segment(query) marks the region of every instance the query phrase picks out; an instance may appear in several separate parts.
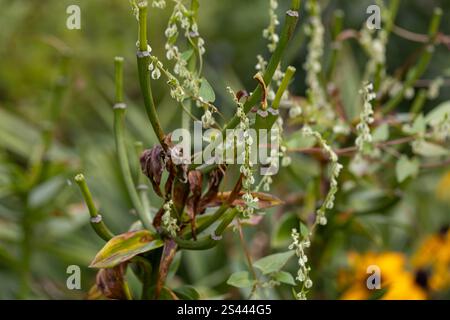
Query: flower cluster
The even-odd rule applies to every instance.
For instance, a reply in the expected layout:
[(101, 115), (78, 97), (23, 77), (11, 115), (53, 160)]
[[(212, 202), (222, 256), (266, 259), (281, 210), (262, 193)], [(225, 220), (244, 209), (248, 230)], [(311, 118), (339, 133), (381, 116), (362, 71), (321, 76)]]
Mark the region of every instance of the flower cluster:
[(304, 236), (302, 240), (300, 240), (300, 235), (298, 231), (294, 228), (291, 233), (291, 236), (293, 241), (290, 245), (288, 250), (295, 250), (295, 253), (298, 259), (298, 263), (299, 267), (296, 278), (302, 284), (301, 291), (295, 294), (298, 300), (306, 300), (306, 295), (309, 289), (312, 287), (313, 283), (309, 275), (311, 268), (307, 265), (308, 259), (305, 253), (305, 249), (310, 248), (310, 241), (308, 236)]
[(321, 20), (321, 10), (317, 1), (308, 1), (306, 7), (306, 8), (310, 16), (309, 22), (306, 27), (305, 32), (310, 38), (308, 45), (308, 52), (304, 66), (306, 73), (306, 82), (308, 86), (308, 96), (309, 102), (313, 107), (327, 109), (327, 117), (335, 117), (327, 100), (326, 93), (320, 82), (320, 74), (322, 70), (321, 60), (324, 52), (324, 27)]
[[(165, 31), (165, 35), (167, 39), (165, 46), (166, 52), (166, 59), (175, 61), (173, 72), (182, 79), (182, 87), (191, 92), (193, 96), (198, 97), (199, 85), (200, 81), (197, 74), (188, 69), (188, 62), (195, 49), (201, 57), (205, 52), (204, 41), (199, 35), (198, 30), (198, 26), (191, 11), (186, 8), (180, 0), (174, 0), (175, 4), (167, 27)], [(184, 35), (193, 49), (185, 52), (181, 53), (176, 43), (178, 39), (179, 31), (179, 27), (184, 31)]]
[(278, 1), (276, 0), (269, 0), (270, 2), (269, 12), (270, 20), (269, 26), (263, 30), (263, 37), (267, 39), (268, 39), (269, 42), (268, 47), (270, 52), (274, 52), (277, 45), (279, 41), (279, 37), (277, 33), (276, 34), (276, 29), (279, 24), (279, 22), (278, 17), (276, 13), (276, 9), (278, 8)]
[(322, 137), (320, 133), (312, 130), (309, 126), (305, 126), (302, 131), (305, 136), (310, 136), (315, 137), (324, 151), (329, 157), (332, 163), (331, 168), (330, 187), (328, 192), (323, 203), (320, 208), (316, 212), (316, 220), (315, 224), (323, 225), (327, 225), (327, 219), (325, 215), (326, 210), (330, 210), (334, 207), (335, 195), (338, 190), (338, 184), (337, 180), (343, 167), (338, 161), (338, 157), (337, 155)]
[(245, 203), (245, 208), (241, 208), (244, 217), (249, 217), (253, 214), (255, 209), (258, 209), (258, 198), (252, 195), (252, 187), (255, 183), (255, 179), (253, 175), (253, 163), (251, 159), (251, 147), (254, 142), (250, 132), (250, 121), (246, 114), (243, 104), (239, 101), (234, 92), (230, 87), (227, 87), (228, 92), (232, 95), (237, 106), (237, 110), (236, 114), (240, 121), (238, 128), (243, 133), (242, 142), (238, 138), (237, 145), (237, 150), (243, 150), (243, 163), (240, 168), (240, 171), (243, 176), (243, 190), (245, 191), (242, 197)]
[(357, 137), (355, 143), (358, 149), (361, 154), (369, 154), (373, 150), (372, 141), (372, 137), (369, 125), (373, 123), (374, 120), (373, 115), (374, 114), (372, 106), (371, 101), (375, 99), (376, 95), (373, 91), (373, 85), (369, 82), (360, 92), (363, 96), (363, 109), (360, 115), (360, 121), (356, 127), (357, 133)]
[(177, 219), (172, 217), (171, 213), (172, 213), (173, 202), (174, 201), (170, 200), (163, 205), (164, 213), (162, 217), (162, 226), (165, 231), (173, 237), (176, 237), (177, 232), (179, 231), (179, 227), (177, 224)]
[(152, 7), (156, 8), (163, 9), (166, 7), (166, 1), (164, 0), (153, 0), (152, 5)]

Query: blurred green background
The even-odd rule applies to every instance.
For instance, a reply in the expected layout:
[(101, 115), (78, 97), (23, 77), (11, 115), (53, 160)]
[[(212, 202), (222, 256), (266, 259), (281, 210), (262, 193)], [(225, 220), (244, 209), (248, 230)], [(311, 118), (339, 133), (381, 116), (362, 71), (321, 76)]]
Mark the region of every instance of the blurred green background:
[[(38, 298), (43, 299), (82, 298), (92, 285), (95, 272), (86, 267), (103, 244), (90, 229), (88, 217), (72, 178), (79, 170), (84, 173), (106, 221), (115, 232), (124, 232), (136, 218), (128, 211), (131, 206), (118, 170), (112, 133), (113, 59), (117, 54), (125, 57), (125, 87), (128, 105), (127, 126), (131, 151), (133, 140), (142, 140), (147, 148), (156, 140), (143, 112), (135, 65), (136, 21), (127, 0), (0, 0), (0, 298)], [(222, 114), (229, 115), (234, 111), (225, 89), (228, 84), (236, 89), (253, 87), (257, 54), (269, 55), (261, 32), (268, 22), (268, 0), (239, 1), (201, 0), (199, 31), (206, 41), (206, 77), (215, 88)], [(331, 231), (327, 228), (320, 233), (328, 232), (333, 245), (321, 248), (320, 240), (317, 246), (320, 257), (313, 258), (319, 266), (314, 272), (334, 278), (347, 250), (371, 247), (375, 242), (377, 248), (410, 252), (415, 247), (415, 241), (449, 223), (449, 204), (435, 199), (436, 184), (448, 168), (427, 172), (405, 189), (406, 197), (392, 209), (360, 218), (362, 232), (346, 233), (345, 229)], [(225, 283), (230, 273), (246, 267), (234, 237), (226, 238), (226, 245), (210, 251), (182, 255), (179, 276), (171, 281), (193, 284), (209, 297), (219, 297), (230, 291)], [(409, 0), (402, 3), (396, 24), (411, 31), (425, 34), (434, 7), (439, 6), (444, 10), (441, 31), (450, 35), (450, 1)], [(371, 1), (330, 0), (322, 2), (328, 39), (332, 11), (338, 7), (345, 12), (345, 28), (359, 29), (367, 16), (365, 11)], [(315, 174), (315, 167), (305, 158), (295, 157), (293, 170), (299, 177), (296, 182), (282, 183), (292, 177), (292, 172), (282, 171), (275, 181), (274, 193), (282, 198), (294, 191), (306, 189), (309, 181)], [(39, 182), (27, 189), (26, 185), (31, 175), (28, 165), (39, 151), (52, 115), (52, 101), (58, 101), (61, 109), (54, 128), (55, 141), (45, 159)], [(180, 127), (181, 115), (162, 82), (157, 82), (154, 90), (163, 126), (168, 130)], [(247, 233), (252, 252), (257, 256), (276, 246), (268, 244), (273, 236), (272, 222), (280, 220), (280, 213), (272, 212), (259, 227)], [(299, 27), (284, 64), (294, 64), (298, 70), (292, 91), (303, 96), (305, 90), (303, 66), (306, 52), (302, 34)], [(340, 73), (341, 82), (358, 84), (367, 58), (356, 43), (350, 41), (343, 63), (351, 71)], [(151, 9), (149, 40), (155, 54), (164, 58), (164, 32), (169, 10)], [(419, 45), (392, 35), (387, 54), (388, 69), (393, 72)], [(450, 76), (450, 56), (447, 48), (440, 45), (424, 78), (433, 79), (439, 75)], [(82, 291), (66, 289), (67, 265), (79, 265), (82, 270)], [(66, 25), (66, 7), (75, 3), (81, 7), (81, 30), (67, 30)], [(316, 298), (337, 298), (339, 293), (334, 283), (318, 280)], [(368, 184), (366, 191), (350, 195), (362, 207), (377, 200), (377, 191)], [(54, 91), (62, 73), (67, 73), (67, 87), (59, 101)], [(447, 87), (442, 90), (439, 99), (427, 102), (427, 110), (450, 98), (450, 93)], [(291, 298), (289, 290), (274, 290), (272, 298)], [(406, 101), (399, 107), (407, 111), (410, 102)], [(282, 7), (287, 7), (289, 1), (280, 1)], [(332, 41), (326, 41), (328, 53)], [(231, 292), (231, 297), (239, 297), (239, 293)], [(160, 200), (155, 197), (151, 200), (157, 204)]]

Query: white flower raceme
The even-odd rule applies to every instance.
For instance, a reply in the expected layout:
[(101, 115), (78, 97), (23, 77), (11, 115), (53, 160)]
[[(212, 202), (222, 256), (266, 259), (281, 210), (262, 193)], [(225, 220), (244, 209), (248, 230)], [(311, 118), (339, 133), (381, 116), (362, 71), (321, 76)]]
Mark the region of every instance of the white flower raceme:
[(337, 180), (343, 167), (338, 161), (338, 156), (326, 142), (322, 137), (320, 133), (316, 131), (313, 131), (309, 126), (305, 126), (302, 131), (304, 135), (309, 136), (315, 137), (323, 150), (327, 153), (332, 163), (331, 168), (330, 187), (328, 192), (323, 203), (320, 208), (316, 212), (316, 223), (322, 225), (326, 225), (327, 221), (325, 214), (326, 210), (332, 209), (334, 206), (335, 195), (338, 190), (338, 182)]
[(153, 0), (152, 4), (152, 8), (153, 7), (161, 9), (164, 9), (166, 6), (166, 1), (164, 0)]
[(310, 16), (306, 29), (306, 33), (310, 38), (308, 45), (308, 51), (306, 61), (304, 65), (306, 73), (306, 81), (308, 88), (307, 92), (310, 105), (314, 108), (320, 108), (326, 110), (326, 116), (334, 119), (334, 113), (330, 105), (327, 100), (326, 93), (320, 82), (320, 76), (322, 69), (322, 59), (324, 51), (324, 27), (321, 20), (321, 11), (319, 3), (315, 0), (312, 1), (308, 1), (306, 7), (307, 11)]
[(316, 212), (316, 219), (309, 231), (302, 232), (301, 236), (296, 229), (292, 229), (291, 237), (293, 241), (289, 247), (290, 250), (294, 250), (298, 259), (299, 268), (297, 274), (296, 280), (302, 284), (300, 292), (296, 292), (296, 298), (300, 300), (305, 300), (307, 297), (308, 290), (312, 287), (313, 283), (309, 276), (310, 268), (307, 264), (308, 260), (305, 249), (310, 247), (310, 238), (318, 225), (326, 225), (327, 219), (325, 215), (326, 211), (332, 209), (334, 205), (335, 196), (338, 190), (338, 178), (343, 167), (338, 161), (338, 156), (326, 142), (322, 137), (320, 133), (312, 130), (309, 126), (305, 126), (302, 131), (304, 135), (308, 136), (315, 137), (323, 150), (329, 157), (332, 163), (331, 167), (330, 188), (320, 208)]
[(276, 34), (276, 29), (279, 24), (279, 22), (278, 17), (276, 13), (276, 9), (278, 8), (278, 1), (276, 0), (269, 0), (269, 10), (270, 22), (268, 27), (263, 30), (263, 37), (269, 40), (269, 42), (268, 47), (270, 52), (274, 52), (277, 45), (279, 41), (279, 37), (277, 33)]
[(300, 235), (298, 231), (294, 228), (291, 233), (291, 235), (293, 242), (289, 245), (289, 250), (295, 250), (295, 253), (298, 259), (299, 268), (297, 272), (296, 280), (299, 281), (302, 285), (300, 292), (296, 293), (296, 298), (299, 300), (306, 300), (306, 295), (308, 290), (312, 287), (313, 283), (309, 275), (311, 269), (309, 265), (307, 264), (308, 260), (305, 250), (310, 247), (310, 243), (309, 236), (304, 236), (303, 239), (300, 239)]
[(362, 111), (360, 115), (360, 121), (356, 127), (357, 133), (357, 137), (355, 143), (357, 147), (359, 152), (364, 155), (368, 155), (373, 151), (372, 138), (370, 127), (374, 120), (373, 115), (374, 114), (372, 106), (371, 101), (375, 99), (376, 95), (373, 91), (373, 84), (366, 84), (361, 91), (363, 98), (363, 107)]
[(253, 168), (254, 164), (252, 163), (251, 156), (252, 144), (255, 143), (250, 133), (250, 122), (247, 116), (242, 103), (238, 100), (234, 91), (230, 87), (226, 87), (231, 96), (232, 95), (233, 99), (237, 106), (236, 116), (241, 120), (237, 128), (243, 134), (242, 141), (237, 140), (237, 150), (243, 149), (244, 161), (240, 168), (240, 171), (243, 176), (243, 180), (242, 182), (244, 193), (242, 197), (246, 207), (240, 208), (244, 217), (250, 217), (258, 207), (259, 198), (252, 196), (252, 187), (255, 183), (255, 179), (253, 175)]
[(171, 215), (172, 210), (173, 206), (173, 202), (174, 201), (170, 200), (163, 205), (164, 213), (162, 217), (162, 226), (165, 231), (173, 237), (175, 237), (178, 231), (179, 231), (179, 227), (177, 224), (177, 219), (173, 218)]

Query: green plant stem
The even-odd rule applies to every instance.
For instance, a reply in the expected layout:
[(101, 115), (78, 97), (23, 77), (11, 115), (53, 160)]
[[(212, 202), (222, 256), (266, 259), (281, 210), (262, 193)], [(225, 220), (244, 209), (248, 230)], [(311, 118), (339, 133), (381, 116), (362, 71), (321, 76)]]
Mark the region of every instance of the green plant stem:
[(139, 50), (142, 51), (147, 51), (148, 47), (147, 32), (147, 13), (148, 9), (147, 7), (148, 5), (146, 1), (143, 1), (138, 4), (139, 14), (138, 13), (139, 26)]
[(116, 146), (120, 169), (129, 195), (132, 203), (144, 227), (152, 231), (153, 228), (148, 211), (146, 211), (137, 192), (132, 176), (130, 168), (126, 149), (124, 133), (124, 119), (126, 108), (126, 106), (123, 102), (123, 58), (115, 57), (115, 64), (116, 103), (114, 107), (114, 130)]
[(382, 113), (386, 114), (394, 110), (401, 102), (404, 98), (404, 95), (407, 89), (413, 86), (418, 79), (422, 76), (429, 64), (432, 57), (434, 50), (434, 43), (436, 39), (438, 33), (441, 20), (442, 16), (442, 10), (438, 7), (434, 12), (433, 18), (430, 24), (428, 36), (429, 36), (429, 42), (423, 51), (415, 67), (411, 69), (408, 73), (404, 84), (402, 89), (386, 104)]
[(166, 151), (167, 147), (164, 141), (165, 135), (159, 120), (154, 101), (151, 87), (150, 76), (150, 72), (148, 68), (150, 64), (150, 52), (148, 51), (147, 34), (147, 5), (143, 6), (139, 6), (139, 50), (137, 53), (137, 60), (139, 79), (140, 86), (144, 101), (146, 112), (155, 133), (160, 143)]
[(281, 99), (284, 93), (287, 89), (292, 78), (296, 71), (296, 68), (292, 66), (289, 66), (286, 70), (285, 74), (279, 87), (276, 93), (276, 95), (274, 100), (272, 104), (272, 108), (277, 109), (278, 109), (281, 101)]
[(258, 286), (258, 284), (259, 280), (255, 269), (253, 266), (253, 264), (251, 256), (246, 243), (245, 240), (243, 232), (241, 223), (238, 218), (237, 226), (238, 229), (240, 242), (248, 265), (249, 270), (252, 275), (252, 276), (255, 281), (249, 296), (249, 299), (251, 299), (255, 293)]
[(149, 213), (145, 211), (138, 194), (132, 176), (130, 168), (125, 144), (124, 131), (124, 118), (126, 106), (123, 104), (119, 104), (114, 107), (114, 129), (117, 153), (121, 172), (129, 195), (132, 203), (144, 227), (149, 230), (154, 230), (150, 219)]
[(416, 116), (420, 113), (423, 108), (424, 105), (427, 98), (427, 90), (425, 89), (421, 89), (418, 93), (416, 97), (413, 102), (411, 109), (411, 113)]
[(220, 239), (213, 239), (211, 235), (206, 236), (196, 241), (189, 240), (185, 240), (180, 238), (176, 238), (175, 240), (178, 245), (180, 249), (193, 250), (204, 250), (212, 248), (217, 245), (224, 232), (229, 225), (238, 214), (239, 212), (236, 208), (225, 214), (223, 219), (219, 225), (212, 234), (216, 237)]
[(115, 236), (108, 228), (103, 221), (102, 216), (98, 212), (96, 208), (90, 191), (88, 187), (84, 177), (82, 174), (78, 174), (75, 178), (75, 181), (78, 185), (83, 196), (85, 202), (88, 208), (91, 218), (90, 223), (92, 227), (99, 237), (106, 241), (108, 241)]
[(335, 10), (333, 14), (333, 21), (332, 36), (333, 44), (331, 56), (330, 65), (328, 69), (328, 73), (327, 77), (329, 80), (333, 76), (336, 66), (339, 51), (340, 51), (341, 44), (337, 40), (338, 35), (342, 32), (343, 28), (344, 12), (341, 10)]
[[(286, 17), (278, 44), (273, 54), (270, 59), (267, 67), (263, 76), (264, 84), (270, 85), (274, 74), (280, 63), (282, 57), (295, 29), (299, 16), (300, 0), (292, 0), (290, 9), (286, 13)], [(257, 105), (261, 98), (262, 92), (261, 86), (258, 85), (244, 104), (244, 110), (247, 114), (253, 106)], [(222, 130), (222, 135), (226, 137), (226, 130), (233, 129), (236, 127), (240, 120), (239, 116), (235, 115)], [(207, 146), (205, 152), (213, 150), (220, 142), (218, 141)], [(200, 166), (194, 164), (193, 168)]]
[[(384, 30), (386, 37), (385, 42), (386, 40), (386, 46), (393, 28), (400, 4), (400, 0), (391, 0), (390, 5), (388, 9), (389, 13), (389, 18), (387, 22)], [(379, 63), (376, 67), (374, 81), (374, 89), (376, 93), (378, 91), (381, 84), (383, 75), (383, 71), (385, 70), (385, 63)]]
[[(148, 192), (148, 187), (144, 174), (140, 171), (142, 170), (138, 170), (137, 175), (138, 186), (137, 187), (139, 195), (144, 211), (149, 215), (149, 219), (153, 221), (153, 218), (151, 210), (151, 206), (147, 192)], [(138, 160), (143, 151), (143, 143), (139, 141), (138, 140), (135, 144), (136, 153), (138, 158)]]
[[(216, 221), (220, 219), (223, 215), (229, 208), (229, 204), (222, 204), (216, 211), (209, 219), (205, 221), (197, 227), (196, 232), (198, 234), (205, 230), (212, 225)], [(192, 238), (193, 236), (192, 230), (189, 230), (183, 235), (183, 239), (188, 240)]]

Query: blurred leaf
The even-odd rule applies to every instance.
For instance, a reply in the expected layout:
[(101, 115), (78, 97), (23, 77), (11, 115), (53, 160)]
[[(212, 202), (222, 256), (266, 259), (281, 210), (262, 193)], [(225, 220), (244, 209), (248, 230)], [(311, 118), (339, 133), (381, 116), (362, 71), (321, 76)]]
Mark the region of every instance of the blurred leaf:
[(193, 286), (184, 286), (173, 290), (176, 295), (181, 299), (184, 300), (199, 300), (200, 296), (200, 295)]
[(304, 223), (300, 222), (300, 233), (301, 237), (305, 238), (309, 237), (309, 234), (310, 232), (308, 228)]
[(129, 260), (139, 254), (159, 248), (163, 245), (163, 241), (156, 239), (155, 235), (146, 230), (139, 230), (141, 231), (129, 232), (117, 236), (108, 241), (106, 245), (99, 251), (89, 267), (95, 268), (111, 268)]
[(282, 283), (288, 284), (293, 286), (296, 285), (294, 277), (289, 273), (284, 271), (279, 271), (277, 272), (276, 272), (272, 275), (273, 279)]
[(438, 123), (443, 120), (446, 116), (450, 118), (450, 101), (447, 101), (442, 103), (436, 107), (430, 112), (425, 116), (425, 122), (428, 124), (432, 125)]
[(383, 123), (383, 124), (379, 126), (374, 130), (372, 135), (373, 137), (373, 141), (376, 142), (382, 142), (388, 140), (389, 136), (389, 127), (387, 123)]
[(290, 258), (294, 255), (294, 251), (288, 251), (288, 252), (273, 254), (262, 258), (253, 263), (253, 266), (259, 269), (264, 274), (268, 274), (273, 272), (280, 271)]
[(374, 293), (369, 296), (368, 300), (380, 300), (388, 291), (388, 287), (386, 287), (374, 291)]
[(412, 128), (412, 133), (415, 134), (423, 135), (425, 133), (426, 129), (426, 124), (424, 116), (421, 113), (414, 121)]
[(215, 101), (216, 97), (214, 91), (212, 87), (209, 83), (205, 78), (202, 78), (201, 83), (201, 85), (199, 91), (199, 96), (205, 101), (213, 103)]
[(247, 271), (240, 271), (232, 274), (229, 279), (228, 278), (227, 284), (235, 287), (242, 288), (250, 287), (254, 285), (255, 281), (250, 279), (249, 274)]
[(291, 233), (293, 228), (298, 228), (299, 221), (295, 214), (291, 213), (285, 213), (282, 217), (276, 224), (273, 231), (272, 236), (272, 246), (276, 248), (287, 247), (291, 240)]
[(89, 214), (84, 204), (76, 204), (68, 207), (66, 211), (67, 211), (67, 215), (63, 216), (57, 216), (50, 219), (44, 224), (45, 236), (51, 239), (56, 239), (62, 237), (67, 237), (71, 235), (71, 233), (89, 222)]
[(181, 53), (181, 58), (186, 61), (188, 61), (191, 57), (194, 52), (194, 50), (192, 49), (185, 51)]
[(439, 145), (428, 142), (427, 141), (419, 140), (414, 143), (414, 146), (413, 151), (417, 154), (426, 157), (436, 157), (445, 156), (449, 155), (450, 151), (447, 149)]
[(418, 175), (419, 171), (419, 166), (420, 164), (418, 160), (414, 158), (409, 160), (407, 156), (401, 156), (401, 158), (397, 161), (396, 166), (396, 173), (397, 181), (400, 183), (404, 181), (409, 177), (414, 177)]
[(63, 177), (58, 176), (44, 182), (33, 188), (29, 196), (28, 201), (28, 205), (32, 208), (36, 208), (41, 207), (53, 200), (57, 197), (58, 193), (62, 191), (66, 181)]

